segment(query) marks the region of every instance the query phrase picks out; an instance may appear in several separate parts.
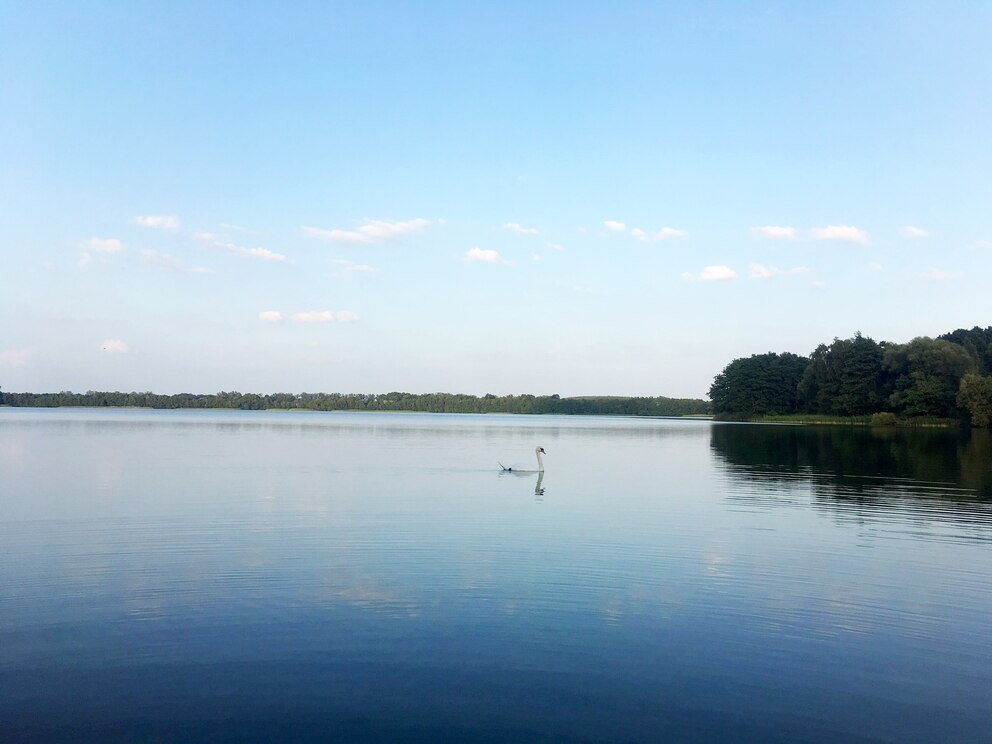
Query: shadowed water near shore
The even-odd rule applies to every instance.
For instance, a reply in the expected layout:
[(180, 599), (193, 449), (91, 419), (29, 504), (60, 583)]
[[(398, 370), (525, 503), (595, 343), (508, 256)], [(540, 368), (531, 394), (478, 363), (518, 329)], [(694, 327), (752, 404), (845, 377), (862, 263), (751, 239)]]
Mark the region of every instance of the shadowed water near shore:
[[(258, 740), (333, 741), (975, 741), (991, 727), (992, 648), (985, 633), (992, 603), (992, 503), (988, 500), (989, 442), (984, 432), (860, 430), (610, 418), (243, 412), (0, 410), (0, 738), (11, 741)], [(496, 460), (529, 461), (537, 444), (546, 448), (545, 475), (500, 476)]]
[[(809, 481), (820, 495), (843, 500), (864, 498), (881, 500), (902, 498), (908, 495), (933, 496), (939, 504), (952, 501), (961, 506), (979, 501), (992, 501), (992, 432), (987, 430), (856, 428), (824, 426), (750, 426), (714, 425), (711, 430), (711, 447), (735, 476), (763, 484), (800, 479)], [(948, 515), (967, 515), (967, 509), (951, 510)]]

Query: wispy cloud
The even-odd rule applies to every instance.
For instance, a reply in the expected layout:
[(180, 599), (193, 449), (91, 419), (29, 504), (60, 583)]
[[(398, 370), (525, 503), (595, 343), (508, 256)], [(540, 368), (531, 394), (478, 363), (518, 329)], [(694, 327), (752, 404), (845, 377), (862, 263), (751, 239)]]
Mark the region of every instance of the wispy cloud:
[(20, 367), (27, 365), (35, 350), (28, 348), (19, 348), (17, 349), (10, 349), (0, 350), (0, 366)]
[(675, 238), (684, 238), (688, 236), (688, 232), (687, 231), (670, 227), (663, 227), (654, 236), (656, 240), (662, 241)]
[(179, 229), (181, 225), (179, 220), (176, 216), (160, 215), (143, 215), (134, 217), (133, 222), (144, 227), (174, 231)]
[(338, 243), (349, 244), (368, 244), (384, 242), (420, 231), (434, 224), (443, 224), (444, 220), (432, 220), (420, 218), (404, 221), (374, 220), (366, 220), (353, 230), (327, 229), (305, 226), (301, 228), (305, 234)]
[(330, 322), (349, 323), (359, 320), (359, 316), (355, 313), (350, 311), (326, 311), (311, 311), (299, 312), (292, 315), (291, 319), (297, 322), (310, 323), (326, 323)]
[(665, 226), (656, 232), (651, 233), (643, 229), (635, 227), (630, 229), (628, 234), (633, 238), (639, 241), (647, 243), (661, 241), (678, 238), (684, 238), (688, 236), (687, 231)]
[(952, 272), (947, 271), (936, 268), (931, 268), (920, 274), (920, 277), (929, 281), (946, 281), (956, 278), (956, 274)]
[(338, 267), (337, 271), (333, 273), (334, 276), (343, 275), (348, 275), (360, 273), (375, 273), (377, 269), (369, 265), (356, 263), (347, 259), (332, 259), (331, 263)]
[(102, 342), (101, 347), (102, 350), (109, 353), (120, 354), (128, 353), (129, 349), (127, 342), (121, 339), (107, 339)]
[(545, 242), (545, 246), (552, 250), (559, 251), (563, 251), (565, 247), (561, 244), (552, 242)]
[(751, 231), (769, 239), (789, 240), (797, 238), (797, 232), (795, 228), (787, 226), (770, 226), (762, 226), (752, 227)]
[(490, 249), (484, 249), (477, 247), (472, 247), (463, 254), (463, 261), (473, 263), (501, 263), (503, 261), (498, 251)]
[(125, 251), (126, 247), (122, 241), (118, 239), (103, 239), (94, 237), (85, 241), (85, 245), (88, 249), (98, 253), (110, 254)]
[(260, 312), (258, 316), (260, 320), (272, 323), (280, 323), (283, 321), (284, 317), (282, 312), (273, 310)]
[(698, 278), (703, 281), (709, 281), (728, 280), (736, 277), (736, 271), (729, 267), (724, 265), (715, 265), (705, 267)]
[(884, 269), (882, 264), (878, 262), (872, 262), (868, 264), (869, 270), (876, 272), (882, 272)]
[(866, 244), (868, 240), (867, 234), (862, 230), (854, 226), (844, 225), (830, 225), (822, 228), (816, 228), (811, 231), (813, 237), (820, 240), (824, 240), (860, 244)]
[(624, 232), (626, 229), (626, 224), (622, 222), (611, 220), (607, 220), (602, 224), (606, 229), (612, 232)]
[(749, 277), (759, 279), (766, 279), (778, 276), (783, 276), (803, 274), (811, 270), (807, 267), (796, 267), (791, 269), (783, 270), (773, 266), (769, 267), (758, 263), (750, 264), (749, 271)]
[(209, 248), (237, 255), (277, 262), (285, 262), (287, 259), (285, 255), (260, 247), (249, 248), (224, 241), (214, 234), (206, 232), (199, 232), (195, 234), (196, 239)]
[(522, 234), (531, 235), (539, 235), (540, 231), (536, 228), (528, 228), (514, 222), (507, 222), (503, 227), (510, 231)]
[(909, 238), (923, 238), (928, 236), (928, 232), (922, 228), (914, 226), (904, 226), (901, 231), (902, 236)]
[(205, 267), (188, 267), (184, 265), (177, 259), (169, 255), (150, 249), (142, 249), (139, 253), (139, 260), (143, 263), (182, 273), (197, 274), (208, 274), (215, 273), (213, 269)]

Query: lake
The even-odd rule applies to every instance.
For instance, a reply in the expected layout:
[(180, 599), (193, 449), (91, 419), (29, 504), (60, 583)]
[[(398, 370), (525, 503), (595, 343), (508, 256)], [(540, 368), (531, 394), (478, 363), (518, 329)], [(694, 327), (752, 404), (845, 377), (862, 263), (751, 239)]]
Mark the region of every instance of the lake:
[[(992, 448), (988, 432), (776, 426), (627, 418), (0, 408), (0, 741), (556, 741), (846, 741), (987, 741), (992, 728)], [(537, 445), (546, 449), (544, 476), (500, 473), (496, 462), (534, 468)]]

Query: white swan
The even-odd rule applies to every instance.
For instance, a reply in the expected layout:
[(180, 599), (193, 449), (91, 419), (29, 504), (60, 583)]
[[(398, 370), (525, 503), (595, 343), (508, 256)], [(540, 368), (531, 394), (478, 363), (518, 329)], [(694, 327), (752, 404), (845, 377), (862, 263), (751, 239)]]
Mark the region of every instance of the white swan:
[(538, 466), (536, 470), (531, 470), (504, 466), (502, 463), (498, 463), (502, 471), (520, 473), (544, 472), (544, 467), (542, 455), (546, 453), (542, 446), (537, 446), (535, 450)]

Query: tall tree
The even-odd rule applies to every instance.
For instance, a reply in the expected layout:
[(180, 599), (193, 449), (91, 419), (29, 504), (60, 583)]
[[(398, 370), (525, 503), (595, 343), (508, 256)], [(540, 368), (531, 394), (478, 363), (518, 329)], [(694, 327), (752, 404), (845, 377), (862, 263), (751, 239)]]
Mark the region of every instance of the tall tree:
[(975, 362), (978, 373), (982, 375), (992, 375), (992, 326), (982, 328), (977, 326), (971, 329), (958, 329), (937, 338), (960, 345), (968, 352)]
[(782, 354), (768, 353), (734, 360), (715, 378), (709, 392), (715, 413), (750, 415), (779, 414), (793, 413), (798, 410), (797, 387), (809, 362), (806, 358), (787, 352)]
[(992, 376), (985, 376), (969, 373), (962, 378), (957, 398), (957, 402), (968, 414), (971, 424), (976, 427), (987, 427), (992, 426)]
[(894, 391), (890, 396), (889, 401), (896, 411), (907, 416), (956, 417), (960, 412), (957, 403), (957, 394), (964, 375), (975, 370), (977, 364), (963, 347), (945, 340), (919, 336), (906, 344), (891, 346), (884, 351), (884, 366), (894, 379)]
[(852, 339), (836, 339), (828, 346), (822, 344), (812, 353), (809, 363), (798, 386), (799, 400), (802, 408), (810, 412), (838, 415), (862, 415), (884, 410), (887, 394), (884, 387), (883, 346), (858, 332)]

